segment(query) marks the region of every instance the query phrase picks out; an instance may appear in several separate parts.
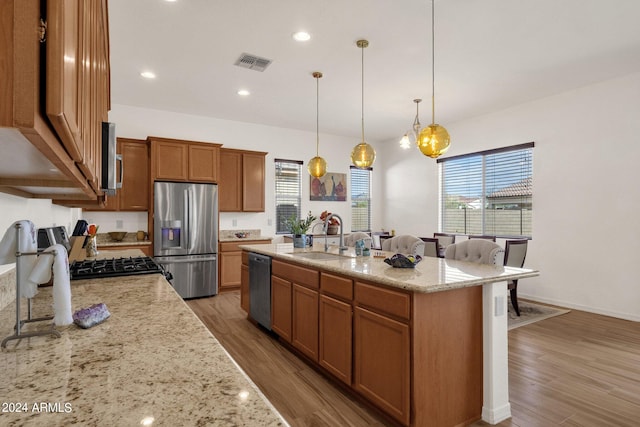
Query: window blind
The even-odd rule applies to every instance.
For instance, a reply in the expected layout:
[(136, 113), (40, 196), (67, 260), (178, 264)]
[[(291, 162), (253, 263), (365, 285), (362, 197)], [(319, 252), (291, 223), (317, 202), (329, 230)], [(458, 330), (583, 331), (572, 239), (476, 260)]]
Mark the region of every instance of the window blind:
[(293, 215), (297, 218), (300, 218), (301, 212), (301, 169), (302, 161), (291, 160), (275, 159), (275, 190), (276, 212), (276, 233), (289, 233), (290, 231), (284, 222)]
[(439, 159), (441, 179), (441, 193), (440, 207), (441, 231), (449, 233), (493, 235), (500, 237), (532, 237), (532, 197), (533, 193), (532, 168), (534, 142), (509, 147), (447, 158)]
[(371, 231), (371, 185), (370, 187), (372, 168), (362, 169), (351, 166), (351, 219), (352, 217), (351, 231)]

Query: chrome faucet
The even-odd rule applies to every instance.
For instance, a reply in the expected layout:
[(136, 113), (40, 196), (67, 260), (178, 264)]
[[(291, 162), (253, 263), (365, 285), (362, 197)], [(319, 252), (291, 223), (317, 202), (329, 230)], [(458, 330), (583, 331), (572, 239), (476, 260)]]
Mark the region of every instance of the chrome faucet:
[(325, 242), (324, 251), (327, 252), (328, 250), (327, 236), (329, 223), (330, 223), (330, 219), (334, 217), (338, 218), (339, 222), (340, 231), (339, 238), (339, 253), (341, 253), (348, 248), (344, 246), (343, 220), (339, 215), (331, 213), (333, 214), (328, 215), (326, 219), (324, 224), (323, 231), (325, 235)]

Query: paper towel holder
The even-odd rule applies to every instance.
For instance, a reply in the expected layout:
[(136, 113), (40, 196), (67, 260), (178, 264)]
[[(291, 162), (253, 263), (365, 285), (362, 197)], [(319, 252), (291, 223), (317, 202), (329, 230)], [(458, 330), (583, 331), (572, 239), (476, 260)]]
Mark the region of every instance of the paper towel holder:
[[(16, 323), (14, 329), (16, 333), (3, 339), (0, 348), (6, 348), (7, 342), (12, 340), (38, 336), (45, 336), (49, 335), (60, 338), (61, 334), (53, 327), (55, 326), (52, 322), (51, 329), (31, 332), (22, 332), (22, 327), (25, 323), (29, 323), (49, 320), (53, 320), (53, 316), (32, 319), (32, 313), (31, 298), (28, 298), (28, 309), (27, 319), (21, 319), (20, 310), (20, 286), (19, 286), (21, 274), (20, 267), (20, 263), (16, 261)], [(35, 252), (21, 252), (19, 235), (20, 233), (21, 224), (16, 222), (16, 258), (23, 256), (35, 256), (43, 253), (39, 251)], [(58, 251), (54, 250), (44, 253), (46, 255), (51, 255), (55, 257)]]

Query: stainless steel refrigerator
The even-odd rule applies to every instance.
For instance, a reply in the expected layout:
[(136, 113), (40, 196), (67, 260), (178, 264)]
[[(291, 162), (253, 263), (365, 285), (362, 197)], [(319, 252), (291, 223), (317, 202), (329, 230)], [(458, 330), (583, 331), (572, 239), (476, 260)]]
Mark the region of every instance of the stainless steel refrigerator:
[(190, 298), (216, 295), (218, 290), (217, 277), (218, 215), (218, 193), (216, 184), (161, 182), (154, 182), (154, 259), (164, 267), (165, 271), (172, 274), (171, 283), (182, 298)]

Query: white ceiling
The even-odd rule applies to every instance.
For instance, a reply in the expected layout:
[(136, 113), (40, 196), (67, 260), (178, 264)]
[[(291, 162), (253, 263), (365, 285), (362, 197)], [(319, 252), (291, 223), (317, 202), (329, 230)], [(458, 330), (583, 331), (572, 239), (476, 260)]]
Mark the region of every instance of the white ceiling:
[[(414, 98), (423, 98), (419, 114), (423, 125), (431, 123), (431, 8), (429, 0), (265, 0), (109, 0), (113, 103), (312, 131), (316, 130), (316, 83), (311, 74), (316, 70), (325, 73), (320, 82), (320, 132), (359, 138), (361, 114), (361, 52), (355, 43), (362, 37), (371, 43), (364, 51), (364, 92), (365, 136), (367, 141), (395, 140), (411, 127), (415, 113)], [(627, 74), (640, 71), (640, 0), (435, 0), (436, 121), (442, 125)], [(262, 73), (233, 65), (243, 52), (271, 59), (273, 63)], [(290, 37), (299, 29), (309, 31), (313, 39), (302, 44)], [(155, 80), (143, 80), (138, 73), (150, 69), (158, 75)], [(242, 87), (252, 93), (244, 98), (235, 94)]]

